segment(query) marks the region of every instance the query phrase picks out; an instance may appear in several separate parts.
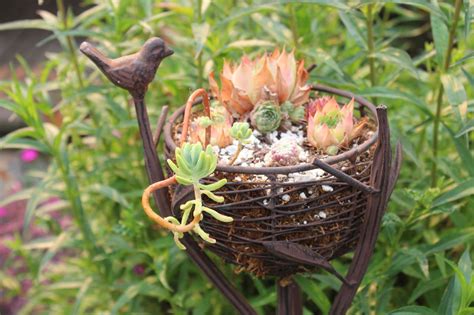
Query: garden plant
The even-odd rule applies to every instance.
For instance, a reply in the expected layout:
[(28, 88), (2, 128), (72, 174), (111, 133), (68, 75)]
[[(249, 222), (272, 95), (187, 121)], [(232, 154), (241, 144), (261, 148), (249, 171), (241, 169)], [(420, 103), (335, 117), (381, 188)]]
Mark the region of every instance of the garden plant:
[[(474, 280), (471, 260), (474, 235), (474, 177), (473, 134), (474, 44), (472, 28), (474, 2), (468, 0), (436, 1), (218, 1), (84, 1), (85, 11), (76, 16), (59, 0), (57, 14), (40, 11), (38, 19), (0, 24), (0, 30), (36, 28), (52, 31), (48, 40), (57, 40), (64, 50), (49, 54), (39, 71), (17, 58), (28, 77), (0, 82), (3, 98), (0, 105), (21, 118), (27, 126), (0, 138), (0, 149), (26, 149), (49, 158), (49, 167), (28, 174), (36, 182), (0, 201), (2, 208), (24, 199), (26, 209), (21, 230), (0, 242), (8, 250), (0, 252), (0, 305), (9, 313), (73, 314), (96, 313), (208, 314), (259, 313), (296, 314), (299, 310), (289, 310), (289, 300), (301, 299), (302, 314), (328, 314), (340, 301), (337, 292), (350, 290), (352, 281), (362, 280), (347, 314), (474, 314)], [(359, 233), (373, 221), (374, 232), (359, 246), (375, 246), (374, 252), (356, 250)], [(367, 204), (375, 204), (372, 196), (378, 196), (378, 217), (362, 219)], [(81, 54), (77, 43), (85, 37), (105, 54), (88, 44), (80, 46), (106, 76)], [(331, 225), (331, 219), (350, 208), (348, 220)], [(73, 219), (66, 227), (57, 221), (57, 212)], [(392, 187), (398, 171), (402, 147), (404, 157), (396, 187)], [(221, 297), (230, 287), (235, 288), (234, 300)], [(125, 80), (135, 69), (144, 80)], [(381, 214), (392, 189), (394, 194), (382, 219)], [(23, 296), (23, 302), (13, 310), (11, 301)], [(133, 105), (127, 92), (112, 86), (108, 80), (132, 93)], [(371, 257), (364, 280), (363, 260)], [(32, 232), (37, 226), (44, 231), (39, 237)], [(141, 68), (132, 59), (153, 66)], [(315, 168), (293, 170), (311, 163)], [(118, 57), (140, 52), (126, 60)], [(149, 196), (154, 196), (157, 204), (149, 204)], [(284, 212), (289, 209), (297, 212), (292, 217)], [(307, 247), (317, 254), (305, 256)], [(275, 212), (256, 211), (256, 206)], [(389, 147), (399, 139), (402, 146)], [(222, 274), (230, 281), (218, 282)], [(254, 208), (241, 207), (251, 201)], [(355, 271), (356, 278), (344, 278)], [(235, 306), (245, 300), (241, 310)]]

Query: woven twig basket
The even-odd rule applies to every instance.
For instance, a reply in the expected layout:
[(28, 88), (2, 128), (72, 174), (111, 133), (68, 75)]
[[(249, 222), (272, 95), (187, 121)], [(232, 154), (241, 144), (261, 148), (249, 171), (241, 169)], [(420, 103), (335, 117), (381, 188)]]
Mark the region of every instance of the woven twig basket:
[[(354, 249), (357, 244), (366, 214), (368, 194), (375, 193), (369, 184), (373, 168), (373, 158), (378, 135), (378, 120), (376, 107), (365, 100), (350, 93), (322, 86), (314, 86), (312, 90), (348, 98), (355, 98), (360, 116), (367, 116), (376, 130), (364, 142), (341, 154), (309, 163), (286, 167), (265, 167), (261, 168), (219, 165), (213, 177), (206, 180), (212, 182), (221, 178), (227, 178), (228, 182), (217, 194), (225, 198), (224, 204), (216, 204), (206, 198), (207, 205), (235, 219), (233, 223), (223, 223), (208, 217), (204, 218), (200, 225), (218, 242), (207, 247), (226, 261), (238, 265), (237, 269), (253, 273), (260, 276), (272, 275), (281, 277), (299, 272), (305, 272), (318, 267), (325, 267), (327, 262)], [(175, 130), (183, 117), (184, 105), (171, 116), (164, 128), (165, 145), (167, 157), (172, 159), (176, 146), (174, 136)], [(193, 193), (185, 187), (178, 186), (171, 188), (171, 199), (175, 215), (179, 215), (179, 205), (191, 197)], [(317, 179), (292, 182), (285, 182), (283, 178), (313, 169), (321, 169), (325, 174)], [(262, 175), (259, 180), (247, 180), (251, 175)], [(305, 256), (312, 257), (313, 262), (305, 263)], [(314, 264), (314, 260), (321, 260), (320, 265)], [(281, 199), (286, 195), (286, 200)]]

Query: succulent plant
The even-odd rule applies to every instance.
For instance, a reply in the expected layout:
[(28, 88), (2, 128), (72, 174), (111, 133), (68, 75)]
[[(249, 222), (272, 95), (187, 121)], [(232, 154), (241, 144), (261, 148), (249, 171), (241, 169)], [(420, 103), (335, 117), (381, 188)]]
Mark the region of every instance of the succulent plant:
[(331, 97), (329, 96), (322, 96), (324, 97), (319, 97), (315, 99), (308, 103), (308, 104), (306, 107), (305, 119), (307, 120), (309, 116), (314, 116), (314, 113), (315, 115), (317, 109), (321, 109), (325, 104), (331, 100)]
[(232, 116), (226, 109), (226, 108), (220, 105), (216, 105), (211, 108), (211, 118), (204, 116), (199, 117), (194, 119), (190, 126), (190, 141), (194, 143), (199, 142), (203, 144), (205, 141), (205, 134), (207, 126), (211, 126), (211, 130), (210, 145), (216, 145), (221, 148), (230, 145), (232, 142), (232, 138), (229, 133), (233, 120)]
[(280, 106), (273, 101), (263, 101), (256, 106), (251, 113), (250, 116), (252, 126), (256, 128), (259, 132), (266, 133), (274, 131), (279, 128), (282, 118)]
[(353, 109), (354, 105), (354, 98), (347, 104), (340, 108), (334, 97), (322, 101), (317, 100), (308, 105), (315, 113), (308, 116), (307, 135), (309, 143), (317, 148), (325, 150), (328, 154), (333, 155), (337, 153), (341, 145), (347, 145), (351, 140), (359, 135), (365, 125), (365, 120), (362, 120), (354, 127)]
[(252, 134), (252, 130), (247, 122), (235, 122), (230, 130), (230, 133), (231, 137), (238, 141), (238, 144), (237, 149), (233, 156), (229, 162), (229, 165), (232, 165), (238, 157), (243, 148), (243, 144), (247, 143), (249, 139)]
[[(211, 243), (215, 243), (214, 239), (200, 227), (199, 222), (202, 218), (203, 211), (218, 220), (224, 222), (232, 222), (234, 218), (223, 215), (213, 209), (203, 206), (202, 199), (203, 194), (214, 201), (219, 203), (224, 201), (224, 197), (215, 195), (213, 192), (226, 184), (226, 178), (211, 184), (204, 185), (199, 181), (208, 176), (214, 172), (217, 165), (217, 157), (209, 144), (205, 150), (203, 150), (201, 143), (190, 144), (185, 142), (182, 147), (176, 149), (175, 153), (176, 163), (171, 160), (166, 161), (175, 174), (172, 178), (150, 185), (144, 192), (142, 199), (142, 204), (147, 215), (159, 224), (173, 232), (175, 241), (179, 248), (186, 249), (179, 239), (183, 237), (183, 233), (191, 230), (198, 234), (204, 240)], [(174, 217), (170, 217), (162, 218), (153, 211), (149, 204), (149, 197), (152, 191), (166, 186), (176, 182), (183, 185), (192, 185), (194, 189), (194, 199), (187, 202), (179, 207), (183, 211), (181, 221)], [(192, 212), (193, 218), (192, 223), (187, 223)]]
[(245, 144), (245, 142), (249, 139), (252, 134), (252, 130), (247, 122), (235, 122), (232, 126), (230, 130), (230, 136), (240, 142)]
[(284, 138), (272, 144), (269, 152), (265, 155), (264, 160), (266, 166), (285, 166), (294, 165), (299, 163), (299, 157), (303, 150), (295, 141), (294, 139), (288, 138)]
[(235, 116), (241, 116), (246, 114), (253, 110), (256, 105), (260, 102), (268, 99), (268, 94), (273, 95), (279, 105), (289, 100), (295, 106), (302, 105), (308, 101), (310, 90), (310, 86), (306, 84), (308, 77), (308, 73), (305, 68), (303, 60), (296, 62), (294, 52), (287, 53), (284, 49), (281, 54), (277, 48), (270, 56), (266, 54), (251, 61), (247, 56), (242, 56), (240, 64), (236, 65), (225, 62), (223, 70), (220, 74), (221, 86), (220, 90), (213, 73), (210, 74), (209, 81), (213, 95)]
[(303, 121), (305, 117), (305, 107), (302, 105), (295, 106), (289, 101), (285, 101), (280, 107), (282, 115), (282, 121), (281, 125), (284, 129), (288, 129), (291, 127), (291, 123), (297, 123)]

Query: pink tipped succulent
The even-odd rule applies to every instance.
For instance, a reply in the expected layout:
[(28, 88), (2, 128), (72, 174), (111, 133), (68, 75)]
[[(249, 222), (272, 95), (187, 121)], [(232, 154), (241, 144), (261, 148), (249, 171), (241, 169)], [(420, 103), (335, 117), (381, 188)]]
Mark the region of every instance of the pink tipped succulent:
[(280, 51), (277, 48), (271, 55), (265, 55), (254, 60), (250, 60), (247, 56), (243, 56), (239, 65), (235, 65), (225, 62), (223, 69), (220, 75), (221, 85), (220, 89), (214, 77), (214, 73), (210, 73), (209, 82), (213, 95), (233, 114), (237, 116), (244, 115), (250, 112), (254, 108), (257, 103), (270, 99), (275, 100), (280, 104), (289, 101), (295, 106), (300, 106), (308, 101), (310, 90), (310, 86), (306, 84), (308, 77), (308, 73), (304, 67), (304, 61), (302, 60), (297, 62), (293, 52)]
[(317, 110), (319, 109), (319, 110), (323, 108), (325, 104), (329, 102), (331, 99), (331, 97), (329, 96), (322, 96), (324, 97), (319, 97), (310, 102), (306, 107), (305, 118), (307, 121), (309, 116), (314, 116)]
[(295, 141), (294, 139), (286, 138), (279, 140), (272, 145), (269, 152), (264, 156), (265, 165), (270, 166), (286, 166), (295, 165), (299, 162), (299, 158), (303, 150)]
[(307, 137), (310, 144), (316, 148), (324, 150), (329, 154), (336, 154), (340, 146), (347, 145), (353, 139), (359, 135), (365, 125), (365, 121), (361, 120), (358, 125), (354, 125), (353, 111), (354, 103), (354, 98), (347, 104), (340, 108), (334, 97), (327, 99), (317, 99), (308, 105), (308, 109), (312, 109), (308, 113)]
[(202, 142), (200, 143), (204, 144), (205, 136), (205, 131), (208, 126), (211, 126), (211, 133), (210, 144), (215, 145), (221, 148), (232, 144), (233, 139), (230, 135), (230, 130), (232, 126), (233, 120), (232, 116), (224, 107), (220, 106), (216, 106), (211, 108), (211, 120), (207, 117), (200, 117), (196, 119), (191, 123), (190, 130), (191, 143)]

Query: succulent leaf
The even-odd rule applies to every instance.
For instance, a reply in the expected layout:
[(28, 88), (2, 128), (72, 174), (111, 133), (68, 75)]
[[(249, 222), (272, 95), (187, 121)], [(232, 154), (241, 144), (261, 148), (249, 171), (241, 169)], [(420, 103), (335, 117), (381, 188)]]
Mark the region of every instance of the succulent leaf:
[(208, 190), (201, 190), (201, 194), (202, 193), (208, 197), (212, 200), (216, 202), (220, 203), (224, 202), (224, 197), (215, 195), (215, 194)]
[(202, 229), (199, 224), (195, 224), (197, 225), (193, 228), (193, 231), (197, 233), (201, 238), (207, 242), (212, 243), (216, 243), (216, 240), (210, 237), (208, 233), (207, 233), (203, 230)]
[(226, 223), (234, 221), (232, 217), (223, 215), (217, 212), (217, 211), (207, 207), (203, 207), (203, 211), (209, 214), (217, 220)]
[(222, 187), (227, 183), (227, 178), (226, 180), (225, 178), (211, 184), (202, 184), (200, 183), (198, 184), (199, 188), (210, 191), (214, 191), (221, 188)]

